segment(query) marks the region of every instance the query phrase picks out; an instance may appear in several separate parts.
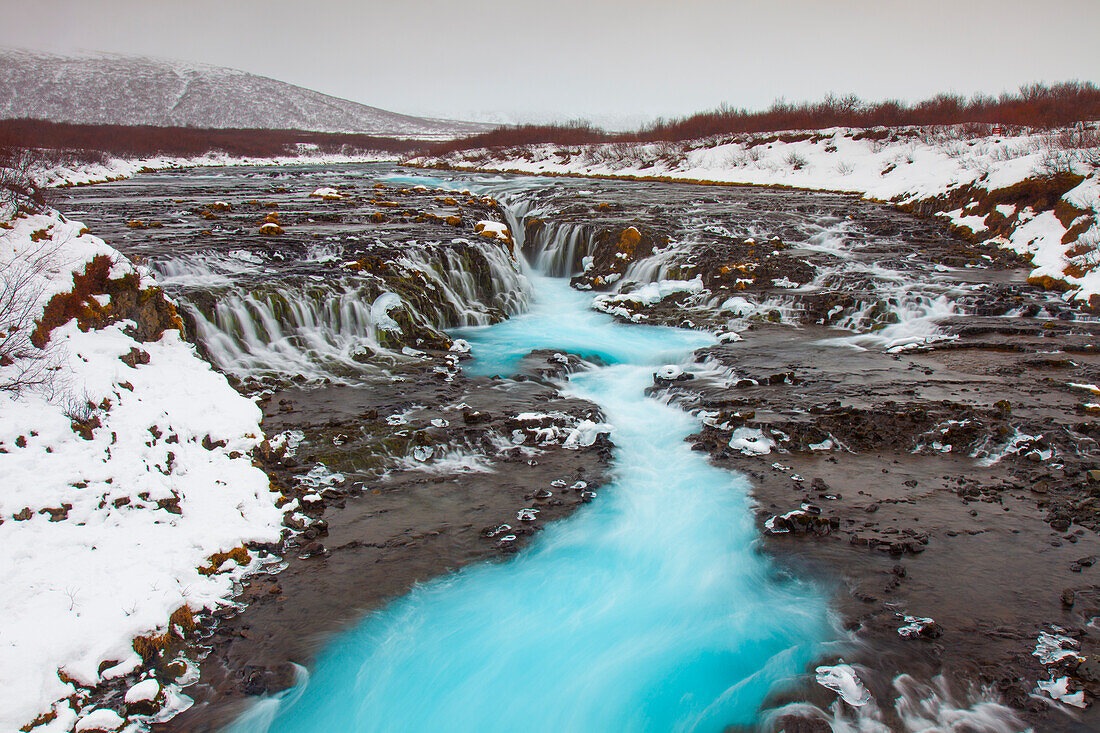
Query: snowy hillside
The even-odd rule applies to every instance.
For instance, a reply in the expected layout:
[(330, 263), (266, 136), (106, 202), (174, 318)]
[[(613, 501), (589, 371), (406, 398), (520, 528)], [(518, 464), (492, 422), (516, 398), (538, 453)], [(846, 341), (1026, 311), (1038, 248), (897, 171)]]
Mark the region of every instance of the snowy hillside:
[(31, 118), (70, 123), (310, 130), (328, 132), (353, 132), (414, 139), (448, 139), (489, 129), (482, 124), (408, 116), (360, 104), (268, 78), (228, 68), (148, 58), (117, 55), (61, 55), (0, 48), (0, 118)]
[(173, 675), (154, 677), (147, 664), (160, 650), (170, 650), (195, 629), (194, 614), (224, 606), (241, 576), (260, 567), (266, 557), (254, 544), (278, 541), (281, 515), (265, 472), (253, 465), (250, 454), (263, 440), (258, 406), (232, 389), (180, 335), (176, 312), (148, 274), (76, 222), (51, 212), (0, 221), (0, 277), (6, 293), (0, 301), (0, 325), (9, 336), (0, 347), (0, 474), (6, 478), (0, 501), (0, 574), (6, 582), (0, 605), (0, 685), (5, 691), (0, 730), (15, 731), (34, 722), (41, 731), (118, 729), (123, 722), (112, 710), (95, 711), (88, 690), (125, 695), (129, 714), (150, 720), (187, 702), (175, 694), (171, 683), (187, 670), (183, 662)]

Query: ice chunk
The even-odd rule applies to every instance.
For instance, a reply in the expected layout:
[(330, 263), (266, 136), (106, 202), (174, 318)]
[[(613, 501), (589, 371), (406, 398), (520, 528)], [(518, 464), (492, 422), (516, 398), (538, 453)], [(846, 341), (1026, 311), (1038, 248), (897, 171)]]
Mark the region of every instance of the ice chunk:
[(760, 429), (744, 427), (740, 427), (734, 431), (729, 442), (729, 446), (745, 455), (756, 456), (769, 454), (775, 446), (775, 442), (764, 434)]
[(389, 331), (395, 331), (400, 332), (400, 325), (389, 315), (389, 311), (402, 306), (403, 302), (397, 294), (390, 292), (385, 292), (378, 296), (371, 305), (370, 313), (371, 321), (379, 328)]
[(843, 663), (831, 666), (825, 665), (815, 668), (816, 681), (821, 685), (837, 693), (848, 704), (855, 707), (861, 707), (871, 702), (871, 695), (861, 682), (852, 666)]

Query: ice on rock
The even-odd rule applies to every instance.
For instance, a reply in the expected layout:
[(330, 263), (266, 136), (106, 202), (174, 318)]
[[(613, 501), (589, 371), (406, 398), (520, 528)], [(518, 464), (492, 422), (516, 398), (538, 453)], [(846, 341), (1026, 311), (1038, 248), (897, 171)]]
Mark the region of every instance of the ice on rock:
[(378, 328), (389, 331), (395, 331), (400, 332), (400, 325), (389, 315), (389, 311), (402, 306), (402, 300), (396, 293), (386, 292), (378, 296), (371, 305), (370, 314), (371, 320)]
[(1081, 690), (1071, 693), (1069, 691), (1069, 677), (1063, 677), (1037, 681), (1036, 693), (1045, 693), (1052, 699), (1082, 709), (1086, 707), (1085, 692)]
[(761, 429), (741, 427), (734, 430), (729, 443), (729, 447), (740, 452), (745, 455), (756, 456), (769, 454), (776, 444), (773, 440), (765, 435)]
[(1041, 632), (1038, 637), (1036, 646), (1033, 653), (1043, 665), (1052, 665), (1068, 658), (1081, 658), (1076, 650), (1080, 644), (1075, 640), (1063, 635)]
[(933, 626), (935, 622), (932, 618), (910, 616), (906, 615), (904, 618), (905, 624), (898, 629), (898, 634), (905, 638), (919, 637), (926, 628)]
[(667, 365), (660, 367), (657, 371), (655, 375), (661, 379), (672, 381), (680, 379), (684, 374), (684, 370), (680, 367), (676, 365)]
[(729, 312), (738, 317), (746, 317), (756, 311), (757, 306), (742, 296), (734, 296), (723, 302), (719, 308), (722, 311)]
[(582, 447), (587, 447), (592, 445), (600, 433), (608, 433), (610, 430), (610, 426), (603, 423), (598, 423), (585, 419), (578, 424), (577, 427), (569, 430), (568, 434), (562, 444), (562, 447), (569, 450), (578, 450)]
[(861, 707), (871, 702), (871, 696), (860, 680), (855, 670), (851, 665), (841, 663), (830, 666), (826, 665), (818, 666), (815, 670), (816, 681), (822, 686), (835, 692), (848, 704), (854, 707)]

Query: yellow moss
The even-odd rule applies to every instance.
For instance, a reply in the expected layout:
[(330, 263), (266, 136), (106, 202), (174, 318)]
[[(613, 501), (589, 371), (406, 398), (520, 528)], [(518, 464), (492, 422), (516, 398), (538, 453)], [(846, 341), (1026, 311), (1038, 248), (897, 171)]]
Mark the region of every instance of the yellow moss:
[(641, 232), (636, 228), (632, 226), (623, 230), (617, 247), (619, 252), (627, 254), (629, 257), (633, 257), (637, 247), (641, 240)]
[(159, 635), (139, 636), (134, 639), (132, 643), (132, 647), (137, 654), (144, 660), (148, 660), (153, 659), (169, 647), (172, 640), (169, 633)]
[(461, 217), (456, 215), (447, 216), (445, 220), (448, 225), (455, 226), (459, 226), (461, 223)]
[(171, 615), (169, 620), (170, 628), (175, 628), (185, 635), (191, 633), (196, 627), (196, 623), (192, 611), (188, 606), (184, 605), (179, 608)]
[(209, 561), (209, 565), (199, 568), (198, 573), (205, 575), (211, 575), (217, 572), (220, 567), (228, 560), (232, 560), (238, 565), (247, 565), (250, 560), (250, 556), (246, 548), (242, 546), (238, 546), (227, 552), (218, 552), (210, 556)]
[(1061, 292), (1065, 292), (1074, 289), (1071, 285), (1064, 280), (1052, 277), (1047, 274), (1042, 276), (1033, 276), (1028, 278), (1028, 284), (1040, 287), (1046, 290), (1056, 290)]

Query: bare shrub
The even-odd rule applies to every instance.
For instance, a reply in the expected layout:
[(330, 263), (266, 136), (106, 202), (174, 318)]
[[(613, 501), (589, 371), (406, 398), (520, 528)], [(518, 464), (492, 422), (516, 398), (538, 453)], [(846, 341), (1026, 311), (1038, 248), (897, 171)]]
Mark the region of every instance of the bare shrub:
[(62, 413), (75, 423), (86, 424), (92, 423), (97, 417), (98, 407), (91, 399), (86, 390), (79, 395), (75, 394), (69, 394), (62, 400)]
[(47, 352), (32, 343), (31, 337), (35, 324), (34, 319), (40, 310), (43, 276), (52, 264), (57, 247), (53, 242), (46, 240), (33, 249), (0, 264), (0, 391), (18, 393), (25, 389), (45, 384), (49, 377)]
[[(0, 259), (0, 391), (17, 392), (46, 383), (49, 377), (47, 352), (35, 345), (31, 338), (35, 324), (34, 318), (40, 310), (44, 276), (52, 266), (59, 246), (46, 232), (31, 237), (31, 246), (15, 251), (12, 256)], [(14, 146), (0, 148), (0, 209), (4, 215), (11, 216), (39, 211), (45, 207), (46, 197), (43, 191), (35, 182), (34, 175), (41, 165), (41, 158), (35, 151)]]
[(35, 175), (42, 165), (41, 157), (36, 151), (16, 146), (0, 147), (0, 209), (9, 214), (24, 212), (36, 212), (42, 210), (47, 203), (45, 191), (35, 181)]
[(805, 157), (804, 157), (797, 152), (792, 150), (784, 158), (785, 162), (795, 170), (799, 170), (806, 166), (808, 162)]
[[(863, 128), (936, 127), (936, 135), (956, 140), (966, 140), (989, 134), (995, 125), (1000, 125), (1005, 135), (1016, 135), (1025, 130), (1068, 126), (1077, 122), (1100, 119), (1100, 88), (1090, 82), (1069, 81), (1050, 85), (1033, 84), (997, 97), (979, 94), (969, 98), (945, 93), (913, 104), (892, 100), (865, 102), (852, 95), (841, 96), (829, 95), (822, 101), (791, 103), (779, 99), (766, 110), (753, 111), (722, 105), (715, 109), (674, 120), (660, 119), (634, 132), (610, 133), (582, 122), (565, 125), (529, 125), (502, 127), (473, 137), (435, 144), (426, 151), (428, 155), (441, 155), (457, 150), (476, 148), (499, 148), (519, 144), (555, 143), (573, 145), (585, 143), (676, 141), (789, 130), (814, 130), (835, 127)], [(912, 136), (922, 135), (920, 131), (910, 130)]]

